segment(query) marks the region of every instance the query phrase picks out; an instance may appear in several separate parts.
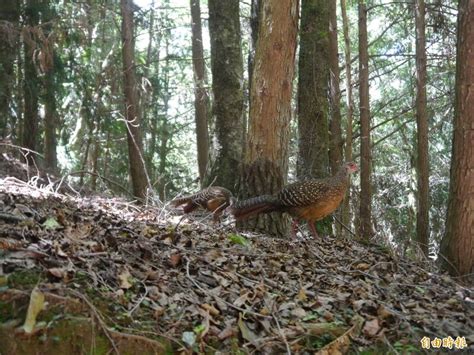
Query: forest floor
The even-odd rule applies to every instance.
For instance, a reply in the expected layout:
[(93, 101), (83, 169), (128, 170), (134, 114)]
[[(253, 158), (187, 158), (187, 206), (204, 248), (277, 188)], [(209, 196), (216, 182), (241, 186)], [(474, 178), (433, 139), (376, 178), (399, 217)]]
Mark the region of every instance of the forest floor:
[(215, 226), (204, 212), (187, 217), (175, 228), (181, 217), (178, 210), (167, 207), (138, 207), (124, 200), (100, 197), (84, 197), (54, 192), (53, 188), (25, 182), (20, 163), (0, 158), (0, 354), (88, 353), (92, 354), (205, 353), (297, 353), (301, 354), (376, 353), (422, 353), (429, 344), (430, 350), (447, 351), (449, 347), (474, 351), (474, 292), (450, 277), (436, 272), (431, 264), (402, 259), (386, 247), (361, 244), (355, 241), (327, 236), (314, 240), (289, 240), (236, 232), (229, 220)]

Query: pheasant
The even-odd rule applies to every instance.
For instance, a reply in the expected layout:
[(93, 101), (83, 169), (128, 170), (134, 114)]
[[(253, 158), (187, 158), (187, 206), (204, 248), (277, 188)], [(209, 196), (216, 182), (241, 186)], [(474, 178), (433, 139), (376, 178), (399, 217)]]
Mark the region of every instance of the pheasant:
[(295, 238), (296, 230), (297, 220), (301, 219), (306, 220), (311, 231), (314, 236), (318, 237), (314, 223), (319, 220), (325, 217), (337, 209), (344, 197), (348, 186), (348, 175), (358, 170), (357, 164), (350, 162), (344, 164), (334, 176), (328, 178), (318, 179), (310, 179), (289, 184), (276, 194), (272, 195), (264, 195), (233, 203), (229, 208), (230, 212), (235, 216), (236, 220), (240, 220), (256, 216), (262, 213), (279, 212), (286, 212), (295, 218), (292, 225), (292, 234)]
[(177, 207), (184, 204), (183, 209), (184, 213), (189, 213), (199, 207), (204, 208), (213, 213), (213, 220), (217, 222), (219, 220), (222, 213), (230, 204), (230, 200), (232, 197), (232, 193), (225, 188), (217, 186), (211, 186), (200, 191), (194, 194), (175, 199), (170, 203), (175, 207)]

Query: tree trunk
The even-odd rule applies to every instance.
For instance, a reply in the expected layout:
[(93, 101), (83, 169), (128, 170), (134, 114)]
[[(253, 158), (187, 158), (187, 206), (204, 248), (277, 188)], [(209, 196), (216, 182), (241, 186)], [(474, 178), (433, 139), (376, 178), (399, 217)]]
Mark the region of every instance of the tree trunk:
[(208, 121), (208, 115), (209, 99), (206, 90), (206, 83), (205, 66), (202, 36), (200, 0), (190, 0), (192, 24), (192, 48), (194, 75), (195, 93), (195, 116), (196, 128), (197, 150), (197, 155), (200, 181), (202, 188), (204, 183), (207, 168), (209, 152)]
[(329, 83), (330, 89), (329, 95), (330, 105), (330, 113), (331, 113), (329, 125), (330, 129), (330, 139), (329, 160), (332, 174), (336, 173), (342, 164), (343, 156), (342, 150), (343, 144), (341, 128), (341, 123), (340, 100), (341, 95), (340, 90), (340, 73), (339, 66), (338, 43), (337, 18), (337, 0), (329, 0), (329, 51), (330, 79)]
[[(23, 30), (24, 56), (24, 84), (23, 88), (24, 94), (24, 113), (22, 141), (23, 147), (36, 151), (36, 140), (38, 133), (38, 101), (39, 81), (33, 59), (34, 52), (36, 49), (36, 40), (33, 34), (33, 29), (39, 22), (39, 12), (38, 10), (39, 4), (38, 0), (27, 0), (25, 8), (25, 27)], [(26, 162), (30, 164), (35, 164), (34, 154), (28, 153)]]
[(211, 53), (212, 85), (214, 97), (213, 110), (212, 114), (215, 118), (216, 132), (216, 157), (211, 169), (208, 179), (208, 183), (215, 181), (215, 185), (223, 186), (234, 192), (239, 180), (238, 173), (242, 158), (243, 116), (243, 94), (242, 90), (243, 74), (243, 62), (241, 50), (241, 36), (239, 12), (239, 0), (233, 0), (223, 1), (219, 0), (209, 0), (209, 29), (211, 41)]
[(12, 133), (14, 127), (8, 127), (8, 122), (11, 122), (11, 116), (13, 96), (12, 88), (15, 82), (14, 65), (16, 57), (16, 47), (18, 43), (17, 27), (19, 19), (19, 0), (13, 0), (0, 2), (0, 69), (0, 137), (5, 138)]
[(359, 105), (360, 113), (361, 141), (361, 168), (360, 215), (360, 225), (359, 230), (360, 234), (363, 239), (368, 239), (372, 236), (371, 209), (371, 160), (370, 125), (369, 87), (368, 56), (367, 19), (367, 12), (364, 0), (359, 0), (359, 79), (360, 83), (359, 96), (360, 101)]
[(44, 62), (43, 67), (45, 71), (44, 82), (45, 93), (44, 102), (45, 111), (44, 130), (44, 144), (45, 168), (52, 172), (57, 171), (57, 147), (56, 130), (57, 122), (56, 101), (55, 64), (54, 37), (52, 33), (53, 28), (52, 24), (54, 20), (54, 11), (51, 4), (47, 4), (47, 9), (45, 9), (45, 21), (48, 25), (45, 25), (45, 35), (46, 39), (42, 44), (42, 50), (45, 58), (49, 58), (51, 59)]
[(429, 164), (428, 141), (428, 124), (427, 107), (426, 84), (427, 78), (426, 67), (427, 61), (426, 57), (425, 38), (425, 4), (424, 0), (415, 0), (416, 51), (416, 109), (417, 131), (417, 157), (416, 162), (417, 184), (417, 208), (416, 231), (418, 244), (423, 253), (428, 257), (429, 235)]
[[(292, 88), (298, 19), (298, 0), (267, 0), (262, 3), (262, 14), (255, 57), (255, 64), (252, 78), (251, 105), (247, 148), (247, 152), (244, 162), (244, 190), (247, 197), (274, 193), (281, 189), (285, 183), (288, 167), (289, 128), (291, 115), (291, 108)], [(282, 236), (287, 234), (288, 224), (280, 214), (274, 215), (262, 215), (255, 219), (250, 220), (245, 224), (252, 229)]]
[[(351, 56), (351, 46), (349, 32), (349, 24), (346, 9), (346, 0), (341, 0), (341, 10), (342, 16), (344, 37), (345, 59), (346, 89), (346, 96), (347, 114), (345, 146), (344, 151), (345, 161), (352, 161), (352, 132), (353, 110), (352, 78), (351, 65), (352, 61)], [(350, 187), (346, 193), (346, 197), (343, 203), (343, 223), (348, 227), (350, 223)], [(349, 187), (350, 183), (351, 176), (349, 175)]]
[(307, 176), (328, 176), (329, 149), (328, 104), (329, 60), (329, 4), (327, 0), (302, 0), (299, 60), (298, 65), (299, 69), (298, 90), (298, 143), (297, 175), (301, 178)]
[(132, 0), (121, 0), (122, 28), (122, 41), (123, 43), (122, 50), (124, 77), (125, 116), (127, 129), (127, 137), (130, 169), (130, 173), (134, 196), (143, 201), (146, 197), (148, 182), (143, 155), (143, 147), (138, 106), (138, 101), (136, 87), (134, 52), (134, 28), (132, 8)]
[(452, 155), (450, 179), (450, 190), (446, 226), (446, 232), (440, 247), (441, 261), (444, 268), (454, 275), (471, 275), (466, 277), (467, 281), (474, 281), (474, 148), (474, 97), (473, 93), (474, 81), (474, 58), (471, 51), (474, 46), (474, 0), (459, 0), (457, 54), (455, 111)]

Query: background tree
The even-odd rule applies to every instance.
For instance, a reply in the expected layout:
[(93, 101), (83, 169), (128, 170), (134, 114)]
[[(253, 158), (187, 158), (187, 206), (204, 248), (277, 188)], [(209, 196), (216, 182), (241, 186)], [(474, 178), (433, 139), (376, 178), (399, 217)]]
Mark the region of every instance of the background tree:
[(360, 143), (361, 166), (360, 175), (361, 182), (360, 199), (360, 225), (359, 229), (362, 238), (367, 239), (372, 236), (371, 207), (372, 200), (371, 191), (371, 160), (370, 118), (369, 83), (369, 73), (368, 68), (369, 64), (367, 30), (367, 8), (364, 0), (359, 0), (359, 101), (361, 138)]
[(454, 275), (466, 275), (466, 279), (473, 280), (474, 268), (474, 194), (474, 112), (472, 108), (474, 104), (474, 97), (471, 92), (474, 82), (474, 58), (471, 53), (474, 46), (474, 0), (459, 0), (457, 47), (456, 83), (456, 92), (452, 154), (449, 201), (446, 224), (446, 233), (442, 241), (440, 251), (440, 259), (444, 268)]
[(56, 132), (57, 126), (57, 106), (56, 102), (57, 82), (57, 68), (59, 67), (58, 58), (54, 48), (56, 40), (56, 35), (53, 29), (56, 21), (56, 15), (52, 3), (49, 2), (45, 8), (44, 18), (45, 24), (44, 29), (44, 33), (41, 37), (40, 53), (41, 61), (41, 68), (44, 73), (43, 83), (44, 89), (44, 147), (45, 167), (53, 172), (57, 170), (57, 136)]
[(121, 0), (122, 28), (122, 50), (124, 78), (125, 117), (127, 129), (127, 138), (129, 155), (130, 173), (133, 189), (134, 196), (143, 201), (146, 197), (148, 184), (146, 171), (144, 163), (143, 149), (138, 102), (136, 91), (135, 66), (134, 53), (134, 28), (132, 6), (132, 0)]
[[(25, 23), (22, 33), (24, 48), (24, 83), (23, 87), (24, 107), (22, 138), (22, 146), (36, 152), (37, 137), (39, 132), (38, 129), (38, 104), (39, 82), (35, 64), (35, 52), (37, 48), (37, 40), (39, 17), (42, 11), (43, 7), (42, 3), (38, 0), (26, 0), (24, 11)], [(35, 163), (34, 155), (30, 153), (27, 156), (27, 162), (31, 164)]]
[(429, 237), (429, 166), (428, 133), (428, 118), (427, 113), (426, 82), (426, 47), (425, 30), (425, 4), (424, 0), (415, 0), (416, 49), (416, 106), (417, 140), (416, 169), (417, 177), (417, 214), (416, 229), (417, 241), (423, 253), (428, 257)]
[(241, 48), (241, 34), (239, 14), (239, 0), (230, 0), (225, 2), (217, 0), (209, 0), (209, 28), (211, 43), (212, 86), (214, 98), (212, 113), (215, 120), (215, 158), (212, 165), (207, 185), (212, 182), (216, 185), (225, 187), (235, 192), (239, 177), (238, 173), (242, 156), (243, 118), (243, 62)]
[(15, 81), (14, 63), (16, 56), (16, 48), (18, 44), (18, 24), (20, 12), (20, 4), (19, 0), (14, 0), (10, 1), (4, 1), (0, 2), (0, 51), (2, 54), (0, 57), (0, 137), (6, 137), (12, 133), (13, 127), (8, 127), (12, 120), (12, 115), (14, 103), (13, 89)]
[(322, 0), (302, 0), (301, 7), (300, 47), (299, 51), (298, 70), (298, 149), (297, 174), (299, 177), (310, 176), (322, 177), (328, 174), (329, 157), (328, 92), (329, 70), (329, 2)]
[(335, 174), (342, 164), (343, 156), (343, 142), (341, 128), (341, 121), (340, 100), (341, 96), (340, 91), (340, 75), (339, 64), (338, 41), (337, 8), (337, 0), (332, 0), (328, 2), (329, 8), (329, 70), (329, 94), (330, 112), (329, 129), (330, 133), (329, 146), (329, 161), (332, 174)]
[[(344, 62), (345, 74), (346, 78), (345, 82), (346, 92), (346, 105), (347, 109), (346, 118), (346, 124), (344, 148), (344, 155), (345, 161), (352, 161), (352, 132), (353, 110), (352, 77), (351, 65), (352, 61), (351, 52), (351, 42), (349, 32), (349, 26), (346, 7), (346, 0), (341, 0), (341, 14), (343, 27), (344, 47), (344, 55), (345, 53)], [(349, 226), (350, 220), (350, 187), (343, 202), (342, 213), (342, 220), (344, 225)], [(349, 174), (349, 186), (351, 186), (350, 182), (351, 176)]]
[(201, 184), (203, 185), (208, 162), (209, 150), (208, 125), (208, 112), (209, 100), (206, 89), (206, 81), (204, 55), (203, 48), (201, 19), (200, 0), (190, 0), (192, 28), (192, 48), (195, 91), (195, 119), (196, 123), (197, 157)]
[[(247, 152), (244, 162), (244, 197), (275, 193), (285, 185), (288, 168), (289, 127), (291, 116), (291, 102), (298, 17), (298, 1), (292, 0), (265, 0), (262, 4), (262, 9), (250, 95), (251, 106), (250, 110)], [(255, 219), (247, 221), (245, 225), (255, 230), (260, 230), (277, 235), (287, 235), (287, 223), (280, 215), (276, 214), (262, 215)]]

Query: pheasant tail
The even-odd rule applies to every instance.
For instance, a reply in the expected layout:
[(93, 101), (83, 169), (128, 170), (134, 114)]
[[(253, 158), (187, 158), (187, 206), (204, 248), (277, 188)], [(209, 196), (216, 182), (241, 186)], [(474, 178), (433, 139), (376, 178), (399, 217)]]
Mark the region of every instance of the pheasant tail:
[(278, 211), (280, 207), (275, 197), (271, 195), (263, 195), (244, 200), (235, 202), (230, 208), (231, 212), (237, 220), (245, 219), (251, 217), (256, 216), (262, 213), (267, 213), (271, 212)]

